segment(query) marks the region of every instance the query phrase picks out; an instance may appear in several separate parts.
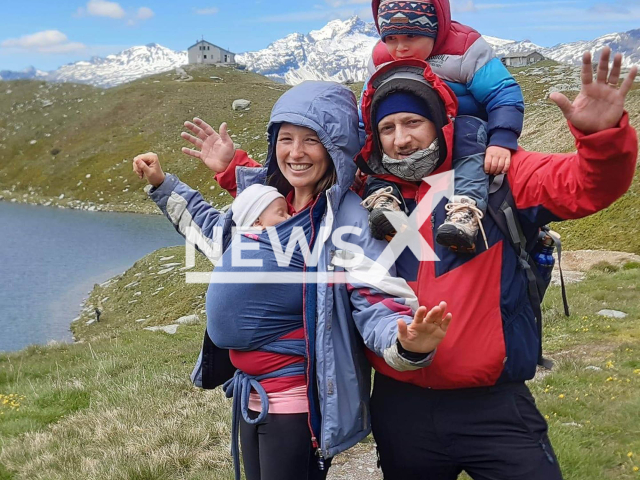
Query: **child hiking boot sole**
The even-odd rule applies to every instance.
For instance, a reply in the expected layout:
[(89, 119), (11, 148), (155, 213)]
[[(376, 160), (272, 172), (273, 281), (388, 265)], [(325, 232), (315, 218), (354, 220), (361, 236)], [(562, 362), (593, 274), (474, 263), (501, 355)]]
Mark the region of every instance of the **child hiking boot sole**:
[(453, 251), (463, 253), (473, 253), (476, 249), (474, 239), (453, 224), (449, 223), (440, 226), (437, 231), (436, 238), (436, 242), (441, 245), (449, 248)]
[(384, 212), (391, 212), (391, 210), (383, 209), (375, 209), (370, 212), (369, 219), (369, 224), (372, 236), (379, 240), (390, 240), (396, 233), (395, 229), (386, 216)]

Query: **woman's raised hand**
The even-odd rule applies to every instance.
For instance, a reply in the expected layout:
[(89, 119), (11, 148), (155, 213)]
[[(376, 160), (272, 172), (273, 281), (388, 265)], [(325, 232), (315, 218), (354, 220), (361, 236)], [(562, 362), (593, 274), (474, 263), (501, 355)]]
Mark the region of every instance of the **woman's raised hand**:
[(165, 176), (160, 164), (158, 157), (155, 153), (149, 152), (136, 156), (133, 160), (133, 170), (140, 179), (146, 178), (150, 185), (157, 188), (159, 186), (164, 182)]
[(197, 117), (193, 119), (193, 123), (188, 121), (183, 125), (195, 135), (192, 135), (186, 132), (181, 132), (181, 137), (194, 145), (197, 149), (182, 148), (182, 152), (188, 155), (199, 159), (210, 169), (215, 172), (224, 172), (232, 160), (235, 154), (235, 147), (233, 142), (227, 131), (227, 123), (222, 123), (220, 127), (219, 134), (208, 124), (201, 119)]
[(451, 313), (446, 313), (447, 306), (446, 302), (440, 302), (440, 304), (428, 311), (426, 307), (419, 307), (411, 324), (407, 325), (402, 319), (398, 319), (398, 340), (404, 349), (411, 352), (420, 353), (429, 353), (436, 349), (440, 342), (444, 339), (447, 329), (452, 318)]

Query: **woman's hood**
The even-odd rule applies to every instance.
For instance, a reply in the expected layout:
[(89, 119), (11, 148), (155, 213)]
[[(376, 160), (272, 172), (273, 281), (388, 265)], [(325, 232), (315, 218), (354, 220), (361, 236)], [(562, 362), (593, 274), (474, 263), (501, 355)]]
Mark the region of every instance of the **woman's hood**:
[[(431, 0), (435, 7), (438, 20), (438, 31), (432, 55), (435, 55), (439, 54), (442, 47), (446, 42), (449, 33), (451, 28), (451, 13), (449, 0)], [(378, 32), (380, 29), (378, 23), (378, 11), (381, 0), (372, 0), (372, 8), (373, 16)]]
[(346, 87), (335, 82), (307, 81), (294, 87), (283, 94), (273, 107), (268, 128), (269, 152), (265, 163), (268, 173), (272, 173), (277, 167), (275, 156), (275, 144), (281, 123), (288, 123), (309, 128), (316, 132), (320, 140), (328, 152), (334, 164), (337, 175), (337, 184), (330, 190), (338, 190), (340, 199), (351, 186), (354, 180), (356, 169), (353, 159), (360, 149), (358, 133), (358, 115), (355, 95)]

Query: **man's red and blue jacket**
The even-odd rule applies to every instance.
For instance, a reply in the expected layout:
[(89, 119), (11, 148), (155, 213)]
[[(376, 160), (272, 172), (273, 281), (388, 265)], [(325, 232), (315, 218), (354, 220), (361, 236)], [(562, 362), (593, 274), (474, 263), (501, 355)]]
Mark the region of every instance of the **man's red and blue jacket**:
[[(454, 319), (430, 366), (411, 372), (396, 372), (372, 352), (368, 352), (370, 361), (378, 371), (393, 378), (423, 387), (438, 389), (452, 389), (493, 385), (499, 383), (525, 381), (534, 376), (538, 359), (539, 343), (535, 317), (528, 295), (528, 282), (514, 248), (489, 215), (483, 219), (489, 249), (480, 241), (474, 254), (458, 254), (434, 243), (435, 230), (444, 222), (446, 198), (425, 213), (420, 233), (440, 260), (419, 262), (411, 255), (401, 255), (397, 270), (415, 291), (420, 304), (429, 307), (445, 300)], [(515, 152), (506, 178), (514, 198), (520, 223), (527, 238), (537, 235), (539, 227), (552, 222), (585, 217), (606, 208), (625, 193), (633, 180), (638, 152), (638, 140), (626, 111), (617, 126), (591, 135), (584, 134), (569, 124), (578, 150), (574, 153), (557, 154), (530, 152), (520, 148)], [(446, 160), (432, 175), (450, 171), (453, 156), (473, 155), (485, 150), (486, 124), (478, 119), (456, 116), (457, 102), (451, 89), (427, 67), (424, 76), (443, 100), (449, 121), (442, 131), (447, 150)], [(379, 147), (372, 141), (370, 117), (375, 78), (393, 68), (393, 63), (381, 68), (370, 81), (362, 102), (367, 141), (359, 156), (371, 166), (370, 159), (380, 157)], [(429, 184), (404, 182), (388, 174), (376, 176), (398, 184), (410, 210), (432, 192)], [(407, 61), (425, 66), (425, 62)]]

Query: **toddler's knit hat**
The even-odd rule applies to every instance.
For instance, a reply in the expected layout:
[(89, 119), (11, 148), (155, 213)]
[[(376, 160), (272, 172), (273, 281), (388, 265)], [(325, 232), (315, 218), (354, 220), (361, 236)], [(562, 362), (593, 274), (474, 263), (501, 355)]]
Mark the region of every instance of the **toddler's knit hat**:
[(384, 42), (386, 37), (392, 35), (412, 35), (423, 36), (436, 39), (438, 28), (438, 20), (435, 5), (429, 0), (416, 1), (412, 2), (387, 0), (383, 0), (380, 4), (378, 11), (378, 24), (382, 41)]

